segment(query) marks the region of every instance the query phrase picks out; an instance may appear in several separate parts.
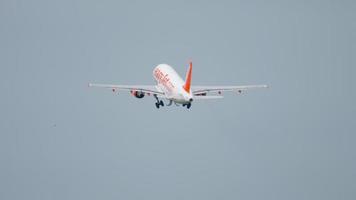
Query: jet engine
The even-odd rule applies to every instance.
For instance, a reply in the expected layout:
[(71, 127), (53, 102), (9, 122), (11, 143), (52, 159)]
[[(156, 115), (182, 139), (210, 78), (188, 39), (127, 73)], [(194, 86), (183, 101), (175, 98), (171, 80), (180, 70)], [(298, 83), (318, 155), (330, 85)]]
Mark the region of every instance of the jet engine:
[(143, 98), (145, 95), (145, 93), (140, 91), (131, 91), (131, 93), (134, 97), (139, 98)]

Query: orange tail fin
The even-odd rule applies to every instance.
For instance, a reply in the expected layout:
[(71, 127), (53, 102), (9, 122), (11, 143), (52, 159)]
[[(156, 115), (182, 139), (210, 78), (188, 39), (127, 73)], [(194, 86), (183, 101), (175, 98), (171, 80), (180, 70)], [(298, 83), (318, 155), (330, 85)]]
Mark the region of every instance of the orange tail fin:
[(187, 72), (186, 77), (186, 81), (184, 86), (182, 87), (184, 88), (186, 92), (190, 93), (191, 84), (192, 74), (192, 62), (190, 62), (188, 71)]

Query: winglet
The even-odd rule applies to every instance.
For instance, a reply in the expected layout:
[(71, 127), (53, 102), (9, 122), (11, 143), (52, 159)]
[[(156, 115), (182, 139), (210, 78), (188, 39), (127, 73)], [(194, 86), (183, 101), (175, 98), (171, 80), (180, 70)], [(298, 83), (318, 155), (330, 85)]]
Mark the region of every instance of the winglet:
[(191, 84), (192, 74), (192, 62), (189, 63), (189, 68), (186, 74), (186, 81), (183, 87), (186, 92), (190, 93)]

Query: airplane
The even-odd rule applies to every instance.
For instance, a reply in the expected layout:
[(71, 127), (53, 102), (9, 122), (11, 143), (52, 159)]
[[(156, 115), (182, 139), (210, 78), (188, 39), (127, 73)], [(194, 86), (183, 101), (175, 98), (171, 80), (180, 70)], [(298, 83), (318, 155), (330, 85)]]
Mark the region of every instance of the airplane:
[(255, 85), (233, 86), (192, 86), (192, 73), (193, 65), (191, 61), (184, 81), (174, 69), (169, 64), (160, 64), (153, 69), (153, 76), (157, 84), (158, 85), (124, 85), (102, 84), (89, 83), (88, 87), (109, 88), (114, 92), (123, 91), (128, 91), (135, 97), (141, 99), (146, 96), (153, 96), (156, 100), (155, 105), (157, 109), (165, 105), (161, 99), (165, 99), (170, 102), (166, 106), (171, 106), (174, 102), (177, 106), (181, 105), (189, 110), (194, 100), (199, 100), (218, 99), (223, 98), (222, 93), (226, 91), (240, 93), (247, 90), (261, 88), (267, 88), (267, 85)]

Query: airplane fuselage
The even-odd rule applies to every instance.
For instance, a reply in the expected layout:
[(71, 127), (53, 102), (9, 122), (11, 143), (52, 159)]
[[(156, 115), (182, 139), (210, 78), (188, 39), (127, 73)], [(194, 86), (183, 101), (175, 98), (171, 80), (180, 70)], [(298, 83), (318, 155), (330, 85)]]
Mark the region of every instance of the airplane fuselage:
[(157, 83), (157, 86), (156, 86), (158, 90), (164, 93), (166, 98), (173, 101), (177, 103), (186, 104), (192, 102), (193, 98), (191, 91), (187, 92), (184, 88), (184, 86), (185, 82), (183, 80), (175, 70), (170, 66), (166, 64), (159, 64), (153, 71), (153, 76)]

